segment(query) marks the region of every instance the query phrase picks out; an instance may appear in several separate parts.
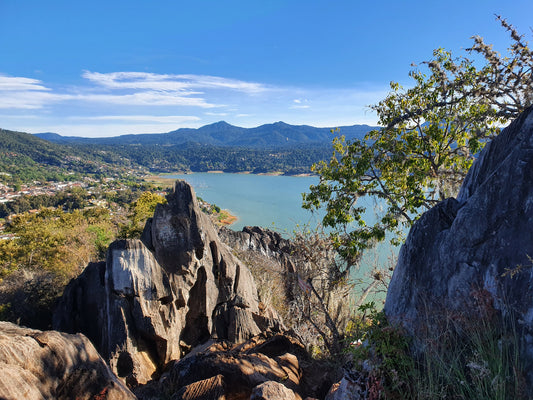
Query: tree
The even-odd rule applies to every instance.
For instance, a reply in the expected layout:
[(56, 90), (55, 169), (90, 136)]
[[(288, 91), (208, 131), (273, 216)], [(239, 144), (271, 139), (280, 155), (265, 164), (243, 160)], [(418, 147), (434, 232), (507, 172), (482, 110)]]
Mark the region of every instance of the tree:
[(130, 214), (128, 223), (120, 228), (119, 236), (126, 238), (138, 238), (142, 233), (145, 224), (148, 218), (152, 217), (153, 214), (157, 205), (161, 203), (166, 205), (166, 200), (163, 196), (147, 191), (142, 193), (140, 197), (134, 202), (130, 204)]
[[(475, 60), (466, 57), (454, 58), (450, 52), (440, 49), (434, 51), (432, 60), (423, 63), (426, 72), (416, 69), (409, 74), (415, 85), (405, 91), (398, 83), (391, 82), (391, 91), (385, 99), (370, 108), (377, 112), (381, 128), (368, 133), (363, 140), (345, 141), (343, 137), (333, 140), (334, 152), (329, 162), (320, 162), (312, 167), (320, 177), (320, 183), (310, 187), (310, 193), (304, 194), (304, 208), (317, 209), (325, 205), (326, 212), (322, 225), (336, 229), (332, 235), (335, 245), (347, 260), (355, 260), (363, 250), (382, 240), (388, 232), (394, 245), (403, 242), (403, 232), (414, 223), (419, 216), (437, 202), (454, 195), (473, 161), (486, 142), (498, 134), (502, 124), (516, 116), (532, 103), (532, 84), (533, 54), (516, 30), (499, 16), (500, 24), (510, 33), (513, 42), (506, 57), (502, 57), (478, 37), (474, 38), (475, 44), (468, 50), (469, 54), (480, 55), (485, 62), (481, 68), (477, 69)], [(359, 200), (366, 197), (374, 198), (382, 209), (373, 225), (366, 222), (364, 216), (367, 209)]]
[(354, 286), (348, 275), (349, 270), (345, 267), (346, 263), (336, 257), (336, 252), (331, 242), (319, 227), (315, 230), (306, 230), (296, 231), (291, 238), (291, 255), (294, 271), (286, 271), (287, 293), (290, 308), (293, 309), (291, 325), (296, 332), (306, 330), (306, 325), (310, 324), (319, 335), (325, 348), (333, 356), (339, 355), (342, 348), (343, 332), (350, 314), (351, 298)]

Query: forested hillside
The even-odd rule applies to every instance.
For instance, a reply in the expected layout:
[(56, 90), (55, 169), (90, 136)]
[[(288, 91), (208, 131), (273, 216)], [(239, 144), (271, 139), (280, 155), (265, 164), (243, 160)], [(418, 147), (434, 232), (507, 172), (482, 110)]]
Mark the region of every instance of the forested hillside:
[(84, 148), (62, 144), (53, 143), (26, 133), (4, 130), (0, 129), (0, 182), (11, 184), (23, 183), (35, 180), (42, 180), (46, 181), (53, 180), (58, 181), (75, 180), (88, 175), (97, 177), (129, 175), (133, 172), (141, 172), (138, 165), (114, 152), (95, 148)]
[(183, 129), (163, 134), (128, 135), (110, 138), (85, 138), (62, 136), (52, 133), (46, 133), (35, 135), (19, 132), (0, 130), (0, 182), (12, 184), (29, 182), (35, 180), (73, 180), (82, 176), (107, 177), (122, 177), (152, 173), (185, 171), (202, 172), (213, 170), (235, 172), (301, 174), (310, 172), (311, 165), (330, 157), (332, 153), (331, 141), (334, 136), (344, 135), (348, 138), (361, 138), (372, 128), (365, 125), (344, 127), (332, 133), (332, 129), (290, 125), (280, 122), (248, 129), (233, 126), (224, 122), (220, 122), (197, 129)]

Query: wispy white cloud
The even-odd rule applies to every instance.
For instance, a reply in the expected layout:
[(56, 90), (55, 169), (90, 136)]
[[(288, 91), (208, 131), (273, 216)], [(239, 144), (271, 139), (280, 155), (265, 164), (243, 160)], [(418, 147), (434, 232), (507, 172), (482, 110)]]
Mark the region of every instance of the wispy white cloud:
[(78, 98), (87, 101), (126, 105), (155, 106), (184, 106), (206, 108), (222, 107), (225, 105), (207, 100), (206, 97), (217, 97), (215, 92), (235, 92), (247, 95), (255, 95), (272, 89), (266, 85), (259, 83), (206, 75), (176, 74), (158, 74), (142, 72), (118, 72), (104, 73), (84, 71), (82, 76), (89, 81), (108, 93), (81, 94)]
[(49, 88), (43, 85), (42, 81), (35, 79), (23, 77), (15, 77), (0, 75), (0, 109), (37, 109), (41, 108), (48, 103), (66, 99), (72, 97), (67, 95), (55, 93)]
[(177, 75), (176, 77), (187, 80), (190, 82), (191, 87), (206, 88), (215, 88), (228, 89), (250, 94), (262, 93), (274, 89), (263, 84), (219, 77), (214, 76), (194, 75)]
[(204, 98), (198, 97), (190, 97), (181, 93), (175, 92), (153, 91), (140, 91), (140, 92), (125, 94), (84, 94), (76, 95), (74, 98), (81, 101), (120, 105), (139, 106), (182, 106), (206, 108), (211, 108), (224, 106), (221, 104), (215, 104), (207, 102)]
[(43, 86), (40, 80), (22, 77), (13, 77), (2, 75), (0, 75), (0, 91), (46, 91), (51, 90)]
[(310, 108), (310, 105), (306, 103), (310, 102), (309, 101), (308, 99), (303, 99), (298, 98), (293, 100), (293, 104), (288, 108), (293, 109), (306, 109)]
[(221, 97), (219, 92), (217, 96), (211, 91), (222, 92), (226, 91), (249, 95), (255, 95), (273, 89), (264, 84), (220, 77), (203, 75), (191, 75), (157, 74), (141, 72), (120, 72), (104, 73), (84, 71), (82, 76), (90, 82), (91, 86), (70, 87), (69, 92), (54, 90), (44, 85), (42, 81), (30, 78), (0, 75), (0, 109), (38, 109), (59, 102), (69, 100), (85, 102), (137, 106), (177, 106), (207, 108), (223, 107), (224, 103), (209, 101), (206, 97)]
[(210, 116), (225, 116), (230, 115), (226, 112), (206, 112), (203, 114)]
[(44, 107), (45, 105), (71, 99), (75, 97), (70, 95), (34, 90), (27, 90), (17, 91), (13, 90), (7, 91), (2, 91), (0, 88), (0, 109), (39, 109)]
[(184, 93), (191, 90), (190, 94), (202, 94), (198, 92), (191, 92), (195, 89), (227, 89), (250, 94), (260, 93), (269, 90), (267, 86), (260, 83), (250, 82), (214, 76), (185, 74), (159, 74), (140, 72), (123, 72), (101, 73), (88, 71), (84, 71), (82, 76), (96, 84), (113, 89), (136, 89), (166, 91), (176, 91)]
[(302, 105), (293, 105), (289, 107), (292, 109), (306, 109), (310, 108), (310, 105), (306, 105), (300, 104)]
[(68, 118), (72, 120), (99, 121), (117, 121), (126, 122), (130, 121), (134, 122), (157, 123), (165, 124), (172, 123), (180, 124), (184, 122), (193, 121), (197, 121), (201, 119), (196, 116), (165, 116), (143, 115), (106, 115), (104, 116), (76, 116)]

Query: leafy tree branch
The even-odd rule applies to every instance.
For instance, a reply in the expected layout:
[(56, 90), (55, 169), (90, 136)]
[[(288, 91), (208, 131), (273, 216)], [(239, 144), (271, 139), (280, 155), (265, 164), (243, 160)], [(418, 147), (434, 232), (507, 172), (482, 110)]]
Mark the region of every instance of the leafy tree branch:
[[(356, 261), (362, 251), (385, 239), (388, 233), (393, 244), (401, 243), (405, 232), (421, 214), (439, 201), (455, 195), (469, 168), (485, 144), (499, 133), (500, 127), (533, 103), (532, 87), (533, 53), (523, 39), (510, 24), (501, 17), (497, 17), (502, 26), (510, 33), (512, 43), (506, 56), (501, 56), (479, 37), (474, 37), (474, 45), (467, 50), (469, 54), (480, 56), (484, 62), (480, 68), (473, 58), (453, 57), (450, 51), (436, 49), (431, 60), (422, 63), (422, 69), (414, 69), (408, 74), (414, 81), (412, 87), (405, 89), (398, 83), (390, 82), (391, 91), (386, 98), (371, 107), (377, 114), (381, 129), (371, 131), (361, 140), (346, 141), (341, 137), (333, 140), (334, 151), (331, 159), (314, 165), (313, 169), (320, 177), (320, 182), (304, 195), (303, 207), (313, 210), (322, 207), (326, 209), (323, 225), (334, 229), (333, 240), (341, 255), (349, 261)], [(381, 209), (374, 224), (368, 224), (365, 220), (366, 206), (360, 201), (364, 198), (374, 198)]]

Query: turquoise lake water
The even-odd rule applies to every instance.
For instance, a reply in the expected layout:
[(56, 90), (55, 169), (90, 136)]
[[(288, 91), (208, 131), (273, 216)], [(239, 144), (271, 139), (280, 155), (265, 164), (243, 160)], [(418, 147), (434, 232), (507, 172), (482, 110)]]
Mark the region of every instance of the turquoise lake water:
[(291, 233), (300, 225), (310, 224), (315, 226), (318, 218), (309, 211), (301, 208), (303, 192), (309, 191), (309, 186), (318, 183), (318, 177), (269, 176), (246, 174), (212, 173), (196, 173), (192, 174), (179, 174), (166, 176), (172, 178), (185, 180), (192, 185), (197, 195), (206, 201), (228, 210), (239, 219), (230, 227), (235, 230), (240, 230), (245, 226), (259, 226), (274, 229), (282, 233)]
[[(192, 185), (197, 195), (206, 201), (228, 210), (239, 219), (229, 227), (235, 230), (240, 230), (245, 226), (259, 226), (275, 230), (287, 236), (300, 226), (308, 224), (312, 228), (316, 226), (323, 214), (319, 212), (314, 214), (307, 210), (302, 209), (302, 192), (309, 192), (309, 186), (318, 183), (318, 177), (269, 176), (248, 174), (206, 173), (195, 173), (191, 174), (176, 174), (165, 177), (185, 180)], [(388, 262), (389, 257), (393, 257), (399, 251), (387, 243), (383, 243), (376, 248), (367, 252), (363, 258), (359, 270), (352, 275), (354, 279), (369, 282), (368, 275), (374, 265), (385, 266)], [(371, 225), (375, 219), (372, 211), (376, 206), (370, 199), (364, 203), (369, 211), (365, 220)], [(376, 300), (380, 300), (382, 296), (377, 296)]]

